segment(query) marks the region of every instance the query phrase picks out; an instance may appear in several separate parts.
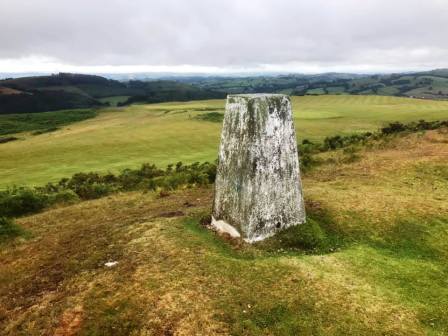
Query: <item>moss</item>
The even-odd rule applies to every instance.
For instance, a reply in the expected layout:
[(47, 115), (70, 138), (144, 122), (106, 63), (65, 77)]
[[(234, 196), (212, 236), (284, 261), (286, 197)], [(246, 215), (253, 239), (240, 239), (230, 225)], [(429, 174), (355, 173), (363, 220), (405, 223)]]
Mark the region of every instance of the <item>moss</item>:
[(316, 213), (308, 213), (306, 223), (293, 226), (277, 233), (276, 235), (261, 242), (255, 245), (261, 249), (267, 251), (296, 252), (310, 254), (323, 254), (335, 252), (346, 246), (347, 242), (342, 233), (335, 231), (333, 219), (328, 213), (322, 212)]

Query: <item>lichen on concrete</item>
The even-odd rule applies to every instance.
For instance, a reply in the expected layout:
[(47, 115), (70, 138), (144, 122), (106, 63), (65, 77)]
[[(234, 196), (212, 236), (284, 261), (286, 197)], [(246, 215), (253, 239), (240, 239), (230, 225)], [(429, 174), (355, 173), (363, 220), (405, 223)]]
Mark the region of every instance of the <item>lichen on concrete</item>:
[(249, 95), (228, 95), (222, 133), (215, 189), (212, 224), (219, 229), (227, 228), (235, 236), (233, 229), (247, 241), (252, 242), (264, 239), (285, 228), (305, 222), (305, 217), (295, 131), (292, 118), (290, 100), (288, 96), (273, 94), (253, 94)]

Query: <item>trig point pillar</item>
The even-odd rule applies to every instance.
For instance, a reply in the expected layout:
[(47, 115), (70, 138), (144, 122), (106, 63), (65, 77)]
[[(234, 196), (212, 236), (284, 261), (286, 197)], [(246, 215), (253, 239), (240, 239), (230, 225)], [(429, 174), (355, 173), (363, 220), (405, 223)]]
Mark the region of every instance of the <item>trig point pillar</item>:
[(296, 138), (292, 117), (290, 100), (288, 96), (275, 94), (228, 95), (219, 152), (219, 160), (215, 185), (215, 194), (212, 218), (212, 225), (219, 230), (224, 231), (235, 237), (242, 237), (249, 242), (262, 240), (285, 228), (306, 222), (300, 175)]

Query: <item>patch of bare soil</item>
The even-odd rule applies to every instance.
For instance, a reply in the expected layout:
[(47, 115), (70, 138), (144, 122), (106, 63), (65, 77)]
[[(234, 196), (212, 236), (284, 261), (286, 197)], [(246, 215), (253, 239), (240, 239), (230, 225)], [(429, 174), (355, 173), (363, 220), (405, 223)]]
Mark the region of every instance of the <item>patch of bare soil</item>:
[(82, 306), (78, 306), (74, 308), (67, 310), (63, 313), (59, 327), (58, 326), (54, 333), (54, 336), (71, 336), (75, 335), (80, 329), (83, 318), (84, 311)]

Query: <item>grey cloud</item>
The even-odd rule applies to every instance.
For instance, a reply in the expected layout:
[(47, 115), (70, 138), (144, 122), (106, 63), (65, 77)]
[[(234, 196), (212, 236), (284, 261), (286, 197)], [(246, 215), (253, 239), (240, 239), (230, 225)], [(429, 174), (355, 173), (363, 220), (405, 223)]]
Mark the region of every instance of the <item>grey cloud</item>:
[(448, 43), (446, 37), (447, 30), (448, 4), (447, 0), (275, 0), (163, 0), (159, 1), (137, 0), (35, 0), (31, 1), (0, 0), (0, 59), (40, 56), (52, 57), (63, 63), (78, 65), (177, 65), (185, 64), (224, 67), (253, 67), (262, 64), (291, 64), (350, 67), (358, 65), (387, 66), (402, 68), (448, 66)]

